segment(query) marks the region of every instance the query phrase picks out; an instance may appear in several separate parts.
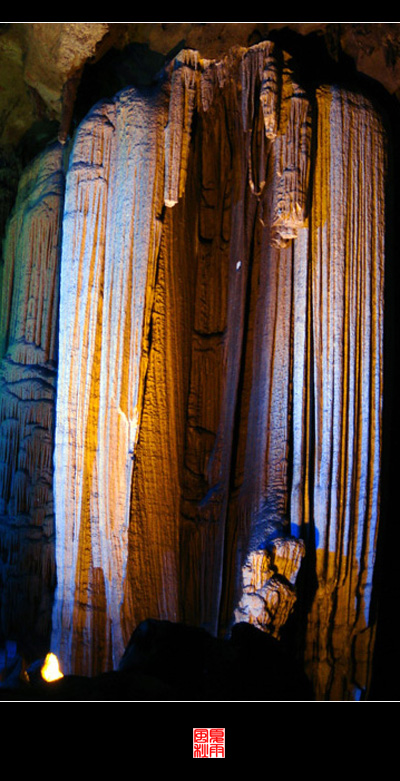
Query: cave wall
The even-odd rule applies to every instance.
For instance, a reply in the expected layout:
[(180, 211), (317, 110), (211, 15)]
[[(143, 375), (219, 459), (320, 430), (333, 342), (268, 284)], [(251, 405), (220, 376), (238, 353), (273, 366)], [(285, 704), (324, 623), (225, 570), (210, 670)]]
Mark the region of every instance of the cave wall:
[(53, 461), (58, 341), (60, 244), (64, 189), (64, 149), (59, 143), (37, 158), (21, 177), (15, 207), (7, 226), (1, 280), (0, 360), (0, 535), (2, 552), (0, 574), (1, 633), (3, 638), (18, 639), (29, 649), (45, 649), (51, 630), (51, 611), (55, 580), (53, 481)]
[[(27, 561), (36, 561), (46, 605), (28, 610), (31, 625), (42, 612), (65, 671), (92, 674), (116, 665), (135, 626), (146, 617), (182, 620), (224, 635), (235, 620), (246, 620), (278, 637), (289, 618), (300, 614), (305, 663), (319, 699), (358, 699), (368, 689), (376, 623), (370, 609), (379, 516), (379, 482), (381, 447), (385, 151), (384, 129), (371, 103), (362, 95), (322, 85), (312, 94), (297, 83), (289, 57), (269, 42), (234, 50), (221, 60), (206, 60), (191, 50), (174, 59), (157, 85), (147, 89), (129, 88), (93, 107), (66, 148), (57, 143), (29, 168), (32, 183), (50, 182), (50, 196), (41, 191), (35, 207), (23, 181), (5, 245), (2, 291), (2, 469), (3, 629), (6, 636), (25, 621), (27, 580), (17, 590), (10, 566), (23, 572), (21, 553), (28, 546)], [(42, 417), (26, 420), (22, 409), (33, 409), (32, 388), (49, 395), (37, 405)], [(29, 497), (37, 496), (36, 482), (47, 487), (38, 511)], [(54, 437), (54, 474), (50, 477), (49, 442)], [(15, 381), (30, 397), (15, 398)], [(30, 547), (49, 551), (50, 564)], [(24, 505), (13, 503), (11, 484)], [(57, 369), (56, 423), (54, 417), (56, 365)], [(35, 472), (25, 455), (33, 452)], [(55, 515), (50, 501), (54, 479)], [(52, 605), (55, 568), (58, 585)], [(56, 231), (62, 219), (62, 244)], [(41, 263), (47, 266), (45, 286)]]

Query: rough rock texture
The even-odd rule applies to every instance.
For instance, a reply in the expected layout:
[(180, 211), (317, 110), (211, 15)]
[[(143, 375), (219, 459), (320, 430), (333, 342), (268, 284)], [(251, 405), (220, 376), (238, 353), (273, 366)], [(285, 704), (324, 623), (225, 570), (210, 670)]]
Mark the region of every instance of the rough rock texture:
[[(307, 659), (320, 696), (352, 696), (353, 687), (366, 688), (371, 632), (368, 614), (378, 514), (381, 379), (384, 146), (380, 124), (371, 106), (359, 96), (328, 89), (317, 91), (318, 122), (312, 126), (310, 101), (293, 79), (287, 59), (269, 43), (235, 51), (222, 61), (206, 61), (189, 51), (174, 61), (166, 80), (148, 93), (126, 89), (113, 101), (98, 105), (78, 130), (70, 160), (63, 232), (60, 361), (55, 462), (58, 581), (53, 643), (67, 669), (89, 670), (114, 664), (120, 658), (133, 626), (148, 616), (202, 625), (212, 632), (227, 631), (246, 582), (250, 551), (265, 551), (275, 537), (302, 537), (317, 565), (318, 584), (309, 621)], [(276, 633), (293, 607), (291, 578), (272, 579), (266, 604), (280, 606), (281, 616), (273, 614)], [(309, 192), (311, 134), (318, 138), (318, 151)]]
[(400, 24), (395, 22), (154, 22), (4, 22), (0, 24), (0, 143), (16, 144), (28, 133), (37, 133), (37, 126), (51, 119), (59, 124), (61, 137), (65, 138), (70, 129), (73, 105), (83, 72), (107, 57), (110, 51), (119, 52), (132, 46), (136, 47), (139, 71), (144, 75), (153, 56), (159, 62), (158, 69), (182, 48), (198, 50), (204, 58), (220, 59), (234, 46), (248, 47), (268, 38), (271, 34), (291, 32), (300, 39), (321, 39), (325, 50), (334, 63), (346, 57), (349, 72), (353, 63), (358, 70), (382, 85), (390, 94), (399, 95), (400, 85)]
[[(384, 225), (385, 137), (380, 120), (368, 102), (358, 95), (323, 89), (318, 91), (319, 139), (315, 169), (311, 234), (312, 259), (310, 273), (313, 384), (314, 406), (303, 411), (313, 416), (313, 441), (305, 437), (302, 443), (308, 453), (313, 447), (313, 461), (303, 461), (306, 469), (312, 468), (312, 492), (302, 493), (300, 471), (295, 473), (291, 515), (303, 506), (303, 517), (315, 539), (317, 587), (309, 622), (306, 657), (319, 668), (315, 678), (318, 697), (328, 690), (333, 698), (358, 697), (368, 684), (369, 664), (374, 627), (370, 611), (379, 514), (379, 492), (383, 383), (383, 297), (385, 242)], [(345, 669), (349, 655), (353, 655), (352, 692)], [(315, 660), (315, 642), (320, 649)]]
[[(135, 626), (150, 618), (203, 627), (213, 635), (225, 635), (242, 617), (276, 637), (297, 610), (304, 636), (304, 660), (318, 698), (359, 698), (368, 688), (376, 619), (370, 609), (379, 514), (382, 384), (385, 140), (382, 124), (371, 103), (356, 92), (321, 86), (314, 95), (297, 82), (290, 58), (270, 41), (248, 48), (235, 47), (222, 59), (205, 59), (196, 51), (182, 51), (152, 88), (128, 88), (96, 105), (77, 129), (68, 157), (61, 251), (59, 357), (54, 465), (57, 579), (52, 644), (65, 673), (96, 674), (117, 666)], [(40, 325), (22, 305), (16, 308), (20, 333)], [(11, 318), (11, 274), (5, 275), (5, 317)], [(5, 426), (9, 431), (9, 380), (4, 373)], [(13, 471), (7, 437), (3, 472)]]
[(64, 93), (68, 89), (70, 81), (78, 79), (85, 63), (93, 58), (98, 46), (109, 31), (109, 23), (33, 22), (23, 23), (2, 23), (0, 29), (0, 140), (2, 144), (17, 144), (34, 124), (45, 119), (55, 119), (60, 123), (64, 112)]
[(82, 22), (78, 24), (71, 22), (33, 22), (24, 24), (26, 54), (24, 61), (24, 76), (26, 81), (38, 94), (50, 113), (56, 116), (62, 116), (62, 97), (65, 86), (70, 78), (76, 73), (81, 71), (84, 63), (95, 56), (98, 45), (109, 31), (109, 23), (101, 22)]
[(51, 609), (55, 578), (54, 542), (53, 468), (55, 391), (56, 384), (60, 232), (64, 192), (63, 151), (58, 144), (39, 157), (21, 178), (15, 208), (8, 225), (2, 272), (0, 337), (0, 578), (1, 634), (5, 637), (24, 639), (27, 644), (43, 643), (51, 628)]
[(279, 639), (281, 629), (286, 623), (294, 607), (296, 600), (296, 593), (294, 587), (305, 551), (304, 542), (295, 538), (273, 539), (271, 551), (264, 550), (251, 552), (242, 570), (242, 594), (235, 612), (235, 621), (249, 623)]
[[(57, 513), (57, 540), (58, 586), (54, 618), (55, 632), (62, 632), (58, 641), (65, 666), (85, 665), (85, 671), (92, 668), (94, 651), (99, 652), (102, 664), (115, 665), (124, 647), (120, 614), (127, 563), (131, 484), (143, 398), (147, 347), (156, 261), (160, 237), (160, 178), (162, 151), (163, 114), (159, 110), (160, 98), (157, 94), (146, 99), (129, 92), (119, 97), (115, 104), (98, 106), (79, 130), (71, 154), (67, 180), (63, 233), (60, 311), (59, 361), (54, 481)], [(89, 657), (75, 661), (76, 653)], [(94, 633), (101, 633), (93, 647)]]

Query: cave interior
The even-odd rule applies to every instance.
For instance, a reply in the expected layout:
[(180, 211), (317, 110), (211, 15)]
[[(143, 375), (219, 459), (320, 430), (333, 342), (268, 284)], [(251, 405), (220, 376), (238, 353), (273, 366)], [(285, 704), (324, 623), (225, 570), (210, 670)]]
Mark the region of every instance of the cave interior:
[[(394, 530), (397, 514), (399, 237), (400, 23), (147, 23), (13, 22), (0, 24), (0, 304), (0, 699), (155, 700), (398, 700), (396, 607), (399, 583)], [(40, 674), (45, 655), (55, 650), (65, 676), (47, 685)]]

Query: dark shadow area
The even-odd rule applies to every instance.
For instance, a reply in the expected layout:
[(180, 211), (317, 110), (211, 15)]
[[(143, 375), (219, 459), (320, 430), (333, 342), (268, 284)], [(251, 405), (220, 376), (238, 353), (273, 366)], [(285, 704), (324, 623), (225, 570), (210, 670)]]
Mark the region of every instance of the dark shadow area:
[(384, 366), (384, 395), (381, 485), (381, 518), (375, 570), (375, 586), (377, 618), (377, 632), (372, 680), (369, 700), (400, 700), (400, 684), (397, 673), (398, 648), (397, 607), (400, 595), (399, 571), (396, 538), (396, 527), (398, 519), (397, 487), (398, 483), (398, 445), (400, 433), (398, 396), (399, 378), (399, 263), (400, 254), (399, 235), (397, 226), (399, 211), (400, 152), (398, 142), (400, 135), (400, 108), (397, 98), (391, 98), (385, 94), (381, 103), (386, 114), (386, 122), (388, 134), (388, 151), (387, 214), (385, 268)]
[(140, 624), (133, 633), (117, 671), (105, 673), (92, 678), (70, 675), (50, 683), (44, 682), (40, 672), (43, 660), (23, 671), (17, 658), (0, 686), (0, 700), (55, 701), (108, 701), (113, 700), (136, 701), (313, 701), (313, 691), (299, 664), (284, 650), (278, 641), (248, 624), (236, 624), (229, 640), (218, 640), (203, 629), (165, 621), (148, 620)]
[(16, 148), (16, 153), (20, 161), (22, 168), (26, 167), (29, 163), (49, 145), (57, 141), (57, 137), (59, 124), (57, 120), (44, 119), (35, 121), (19, 142)]
[(147, 88), (154, 84), (165, 65), (185, 46), (182, 40), (172, 51), (165, 55), (150, 49), (147, 44), (139, 43), (132, 43), (121, 50), (112, 48), (97, 62), (88, 64), (84, 67), (77, 92), (74, 108), (73, 126), (71, 132), (98, 101), (112, 99), (118, 92), (127, 87)]

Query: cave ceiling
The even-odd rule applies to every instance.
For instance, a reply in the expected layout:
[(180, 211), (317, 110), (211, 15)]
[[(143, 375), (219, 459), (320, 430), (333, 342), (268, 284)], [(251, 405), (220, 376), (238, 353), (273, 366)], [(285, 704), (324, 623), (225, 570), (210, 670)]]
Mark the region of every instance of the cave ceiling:
[[(0, 26), (0, 143), (3, 147), (27, 144), (32, 137), (38, 145), (42, 136), (44, 142), (56, 132), (66, 135), (70, 132), (73, 115), (77, 104), (80, 111), (79, 120), (93, 102), (102, 97), (101, 90), (114, 91), (129, 82), (136, 83), (151, 80), (169, 58), (183, 48), (197, 49), (204, 58), (217, 58), (233, 46), (250, 46), (273, 35), (290, 35), (301, 43), (302, 49), (310, 44), (310, 52), (317, 39), (319, 46), (333, 66), (340, 61), (345, 68), (362, 74), (380, 85), (391, 95), (400, 96), (400, 22), (89, 22), (2, 22)], [(78, 103), (83, 76), (87, 85), (87, 95)]]

